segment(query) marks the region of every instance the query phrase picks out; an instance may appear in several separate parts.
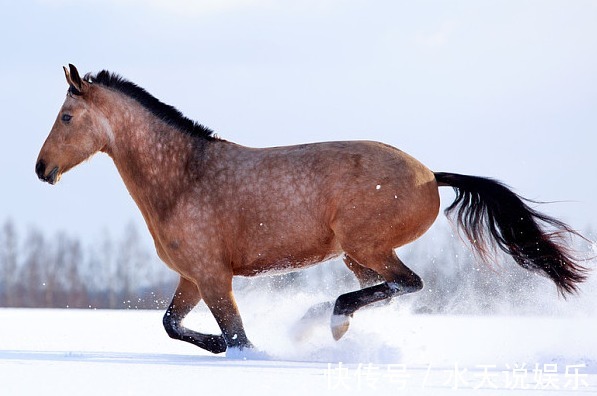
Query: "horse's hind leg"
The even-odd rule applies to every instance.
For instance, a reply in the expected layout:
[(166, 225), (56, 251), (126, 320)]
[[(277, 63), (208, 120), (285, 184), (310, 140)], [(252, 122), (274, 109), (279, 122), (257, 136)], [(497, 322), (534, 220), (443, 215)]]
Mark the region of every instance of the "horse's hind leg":
[(221, 353), (227, 350), (226, 343), (224, 337), (220, 335), (211, 335), (199, 333), (186, 328), (181, 324), (186, 315), (201, 301), (201, 296), (195, 284), (185, 278), (181, 277), (172, 301), (163, 318), (163, 324), (166, 331), (171, 338), (188, 342), (208, 351), (214, 353)]
[(345, 264), (349, 270), (353, 273), (359, 282), (361, 288), (369, 287), (383, 282), (385, 280), (378, 273), (371, 269), (363, 266), (351, 257), (349, 255), (345, 255), (343, 259)]
[[(315, 324), (320, 322), (320, 320), (327, 318), (332, 314), (335, 302), (336, 301), (326, 301), (312, 306), (308, 309), (294, 329), (295, 337), (298, 339), (303, 339), (308, 334), (309, 334)], [(384, 280), (378, 273), (371, 269), (361, 265), (355, 260), (346, 254), (343, 259), (346, 266), (356, 277), (362, 289), (384, 282)]]
[[(346, 254), (343, 259), (345, 264), (350, 271), (354, 274), (358, 281), (361, 288), (363, 289), (384, 282), (384, 279), (378, 273), (371, 269), (363, 266)], [(309, 309), (301, 319), (303, 321), (322, 317), (332, 312), (332, 309), (334, 305), (334, 301), (327, 301), (312, 306)]]
[(391, 254), (377, 258), (372, 258), (368, 259), (367, 264), (374, 272), (380, 274), (386, 282), (342, 295), (335, 302), (331, 323), (332, 334), (337, 341), (345, 334), (348, 329), (351, 317), (357, 310), (372, 303), (384, 300), (400, 295), (415, 292), (422, 289), (423, 283), (420, 277), (413, 272), (401, 262), (393, 250)]

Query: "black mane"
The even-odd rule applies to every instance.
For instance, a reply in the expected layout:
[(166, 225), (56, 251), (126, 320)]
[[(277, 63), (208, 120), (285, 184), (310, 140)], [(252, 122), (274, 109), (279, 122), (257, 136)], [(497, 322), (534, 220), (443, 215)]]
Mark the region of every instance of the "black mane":
[(215, 138), (212, 130), (186, 117), (178, 110), (174, 107), (166, 104), (162, 102), (153, 96), (144, 89), (114, 73), (111, 73), (105, 69), (95, 75), (87, 74), (84, 79), (94, 84), (99, 84), (117, 91), (135, 100), (150, 112), (163, 121), (172, 126), (192, 136), (198, 137), (211, 140)]

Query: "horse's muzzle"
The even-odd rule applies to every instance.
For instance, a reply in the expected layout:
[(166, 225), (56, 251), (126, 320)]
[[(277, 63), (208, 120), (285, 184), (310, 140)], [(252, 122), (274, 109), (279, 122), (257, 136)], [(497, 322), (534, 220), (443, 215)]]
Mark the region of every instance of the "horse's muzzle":
[(58, 167), (54, 167), (47, 175), (46, 172), (46, 168), (47, 166), (44, 160), (39, 160), (36, 165), (35, 170), (37, 175), (39, 179), (52, 185), (56, 183), (58, 179)]

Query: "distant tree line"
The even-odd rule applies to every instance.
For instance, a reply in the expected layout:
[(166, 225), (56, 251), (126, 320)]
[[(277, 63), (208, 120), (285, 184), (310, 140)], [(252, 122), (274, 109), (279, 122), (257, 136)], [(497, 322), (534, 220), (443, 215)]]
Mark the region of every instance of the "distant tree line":
[(120, 240), (113, 240), (107, 232), (99, 241), (89, 246), (83, 245), (79, 238), (60, 232), (52, 236), (45, 235), (38, 228), (29, 228), (23, 237), (18, 232), (14, 223), (7, 219), (0, 228), (0, 307), (73, 308), (162, 308), (167, 304), (176, 285), (176, 278), (143, 244), (138, 230), (133, 223), (127, 225)]
[[(21, 236), (12, 221), (8, 220), (0, 226), (0, 306), (4, 307), (146, 309), (165, 309), (177, 284), (177, 276), (161, 263), (154, 251), (143, 244), (138, 230), (131, 222), (117, 241), (107, 233), (90, 246), (86, 246), (77, 238), (61, 232), (48, 236), (34, 227)], [(414, 295), (401, 297), (401, 301), (407, 302), (413, 311), (423, 313), (486, 313), (500, 311), (504, 306), (520, 310), (527, 306), (536, 307), (542, 296), (549, 295), (555, 299), (555, 288), (549, 281), (521, 268), (499, 253), (496, 263), (489, 265), (479, 262), (458, 236), (451, 233), (449, 226), (439, 226), (420, 241), (400, 249), (398, 253), (404, 262), (423, 278), (426, 287)], [(339, 260), (302, 271), (282, 275), (235, 279), (235, 293), (257, 291), (268, 293), (293, 290), (325, 292), (332, 297), (359, 288), (355, 278)]]

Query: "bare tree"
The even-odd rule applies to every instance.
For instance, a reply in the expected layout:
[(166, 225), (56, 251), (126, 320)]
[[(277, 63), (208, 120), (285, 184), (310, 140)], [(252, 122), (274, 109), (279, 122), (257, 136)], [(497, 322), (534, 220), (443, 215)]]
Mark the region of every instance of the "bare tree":
[(64, 289), (68, 297), (66, 298), (67, 306), (80, 308), (88, 305), (86, 286), (83, 281), (81, 274), (84, 264), (82, 249), (79, 240), (75, 239), (67, 238), (65, 242), (66, 254), (64, 258), (65, 260), (63, 264), (64, 282)]
[(4, 223), (0, 232), (0, 294), (0, 303), (5, 306), (14, 306), (19, 298), (17, 295), (18, 273), (17, 275), (18, 263), (18, 239), (16, 230), (13, 221), (9, 219)]
[(117, 265), (116, 277), (115, 282), (120, 285), (120, 290), (124, 307), (134, 307), (138, 305), (139, 293), (139, 289), (143, 287), (149, 273), (149, 265), (148, 261), (149, 257), (146, 251), (142, 247), (139, 233), (135, 224), (131, 222), (126, 226), (123, 238), (120, 244), (116, 261)]
[(96, 307), (114, 308), (118, 306), (118, 300), (117, 285), (113, 281), (116, 271), (114, 243), (108, 231), (105, 229), (98, 243), (94, 243), (89, 249), (84, 274), (84, 280), (89, 296), (89, 305)]
[(35, 307), (45, 306), (45, 292), (47, 285), (44, 279), (45, 270), (45, 265), (47, 265), (47, 248), (44, 236), (39, 230), (33, 228), (29, 230), (24, 247), (24, 253), (25, 257), (22, 266), (21, 273), (24, 301), (19, 303), (20, 306)]

